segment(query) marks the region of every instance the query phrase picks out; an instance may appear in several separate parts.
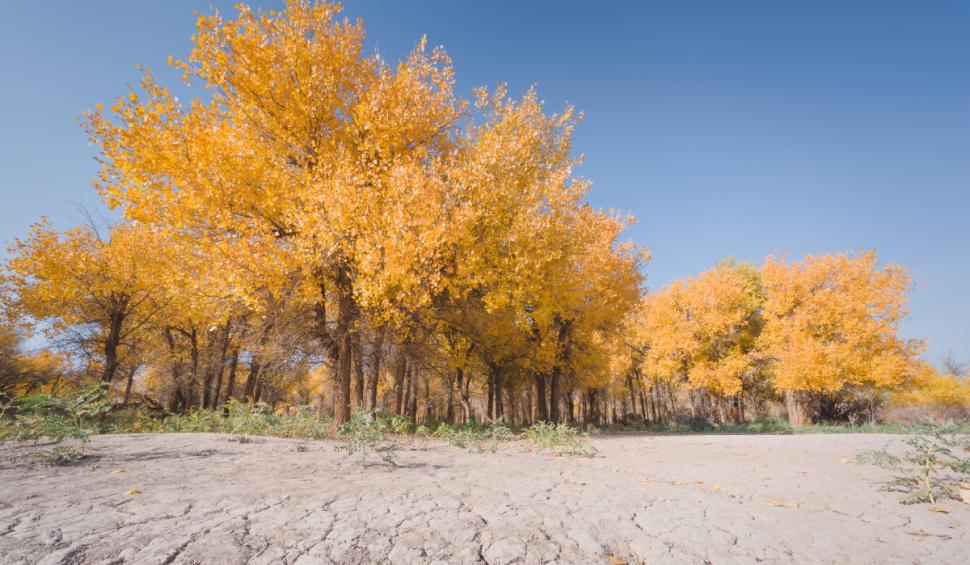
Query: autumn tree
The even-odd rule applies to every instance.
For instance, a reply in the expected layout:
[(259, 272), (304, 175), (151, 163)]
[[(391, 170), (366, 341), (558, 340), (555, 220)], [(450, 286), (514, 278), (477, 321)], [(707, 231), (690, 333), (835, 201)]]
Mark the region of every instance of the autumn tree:
[(123, 223), (112, 226), (105, 238), (90, 227), (77, 227), (61, 233), (55, 231), (44, 221), (35, 225), (27, 238), (16, 240), (10, 249), (10, 257), (6, 264), (5, 277), (12, 299), (9, 307), (39, 323), (49, 338), (60, 341), (64, 345), (79, 347), (99, 360), (101, 367), (100, 380), (107, 384), (112, 383), (124, 354), (143, 328), (165, 306), (156, 301), (161, 274), (151, 260), (156, 254), (160, 242), (151, 228), (135, 223)]
[[(757, 361), (754, 350), (761, 327), (760, 308), (763, 301), (757, 268), (747, 264), (726, 261), (694, 278), (675, 282), (654, 294), (645, 297), (638, 315), (638, 324), (633, 327), (633, 342), (640, 353), (638, 370), (655, 383), (669, 387), (682, 383), (691, 391), (699, 391), (714, 399), (720, 420), (725, 418), (724, 399), (741, 394), (747, 380), (755, 376)], [(692, 401), (691, 410), (696, 413), (697, 408)]]
[(774, 386), (785, 394), (790, 419), (795, 425), (812, 421), (810, 402), (853, 387), (864, 387), (880, 390), (893, 389), (912, 377), (917, 367), (915, 360), (922, 349), (922, 342), (899, 338), (899, 324), (906, 314), (906, 301), (911, 281), (905, 269), (897, 265), (879, 266), (875, 251), (854, 255), (843, 253), (807, 257), (801, 261), (789, 262), (779, 258), (768, 258), (761, 270), (765, 294), (764, 314), (765, 324), (759, 347), (772, 364), (771, 369)]

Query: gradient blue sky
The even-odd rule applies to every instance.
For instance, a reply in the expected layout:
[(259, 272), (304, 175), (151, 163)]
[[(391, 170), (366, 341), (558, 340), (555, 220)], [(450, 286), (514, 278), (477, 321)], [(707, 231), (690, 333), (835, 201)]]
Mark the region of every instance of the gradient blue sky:
[[(576, 149), (587, 156), (581, 173), (594, 181), (593, 204), (628, 210), (640, 218), (630, 237), (654, 251), (647, 273), (651, 288), (703, 270), (725, 255), (756, 261), (773, 252), (791, 255), (876, 248), (882, 261), (909, 265), (916, 284), (904, 333), (929, 339), (928, 359), (935, 361), (946, 352), (970, 361), (970, 220), (970, 0), (889, 1), (660, 0), (633, 2), (393, 1), (349, 0), (344, 13), (365, 19), (369, 49), (378, 48), (390, 61), (402, 57), (424, 33), (433, 45), (444, 45), (454, 59), (461, 91), (505, 81), (516, 95), (534, 83), (551, 111), (570, 101), (587, 114), (576, 136)], [(184, 56), (194, 29), (193, 10), (218, 6), (228, 14), (234, 2), (176, 1), (98, 1), (78, 2), (5, 2), (0, 20), (0, 180), (0, 240), (19, 236), (43, 213), (62, 228), (78, 221), (77, 205), (100, 208), (89, 182), (97, 168), (77, 120), (82, 111), (124, 92), (126, 84), (137, 81), (136, 62), (162, 72), (169, 55)]]

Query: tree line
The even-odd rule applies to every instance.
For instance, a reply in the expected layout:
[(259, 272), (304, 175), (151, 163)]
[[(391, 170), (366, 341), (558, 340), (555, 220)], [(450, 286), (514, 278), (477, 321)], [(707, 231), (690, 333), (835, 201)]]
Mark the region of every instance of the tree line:
[(201, 15), (187, 60), (170, 60), (194, 98), (184, 103), (147, 68), (140, 83), (107, 107), (99, 105), (82, 120), (102, 164), (94, 188), (121, 219), (104, 229), (86, 225), (59, 232), (44, 219), (11, 246), (1, 283), (8, 335), (23, 327), (45, 332), (54, 350), (72, 354), (68, 361), (19, 359), (46, 370), (10, 370), (0, 383), (9, 395), (53, 385), (66, 373), (98, 378), (125, 402), (151, 403), (170, 411), (217, 410), (229, 399), (278, 405), (315, 404), (322, 413), (344, 423), (355, 409), (384, 411), (415, 419), (581, 422), (662, 421), (688, 417), (727, 420), (747, 418), (782, 398), (793, 421), (858, 413), (856, 404), (873, 414), (885, 392), (912, 389), (930, 369), (918, 360), (922, 344), (897, 337), (910, 281), (901, 266), (879, 266), (874, 253), (811, 256), (797, 263), (771, 258), (760, 266), (727, 261), (696, 277), (647, 293), (642, 274), (650, 253), (622, 238), (631, 218), (588, 205), (589, 182), (580, 176), (571, 137), (582, 116), (570, 107), (549, 115), (534, 89), (513, 100), (504, 86), (477, 89), (471, 101), (456, 94), (453, 64), (442, 48), (429, 49), (424, 40), (397, 65), (363, 52), (364, 25), (341, 18), (335, 4), (291, 0), (281, 12), (240, 8), (234, 18)]

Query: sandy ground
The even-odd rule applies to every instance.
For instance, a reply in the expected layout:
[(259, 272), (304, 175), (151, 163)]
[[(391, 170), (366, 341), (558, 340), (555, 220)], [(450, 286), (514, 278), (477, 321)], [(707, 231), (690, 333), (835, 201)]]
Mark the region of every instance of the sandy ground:
[(362, 464), (359, 458), (333, 449), (333, 443), (261, 438), (242, 444), (216, 434), (95, 436), (89, 446), (92, 459), (71, 467), (46, 467), (28, 457), (32, 447), (0, 444), (0, 563), (27, 563), (553, 563), (962, 563), (970, 563), (970, 505), (946, 501), (946, 513), (930, 512), (926, 505), (903, 506), (895, 494), (878, 490), (888, 473), (852, 462), (859, 451), (885, 446), (891, 435), (712, 436), (599, 436), (592, 441), (600, 453), (592, 458), (573, 458), (521, 451), (521, 445), (511, 445), (496, 453), (479, 453), (436, 443), (414, 443), (399, 452), (399, 468)]

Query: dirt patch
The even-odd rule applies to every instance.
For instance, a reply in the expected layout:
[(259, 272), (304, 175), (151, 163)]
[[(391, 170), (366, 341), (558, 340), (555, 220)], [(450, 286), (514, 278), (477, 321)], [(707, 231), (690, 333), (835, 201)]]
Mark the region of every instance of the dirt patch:
[(614, 563), (893, 562), (965, 563), (970, 551), (970, 505), (948, 501), (945, 514), (898, 504), (896, 495), (878, 490), (889, 474), (881, 469), (853, 464), (857, 452), (884, 446), (891, 435), (720, 436), (604, 436), (595, 438), (596, 458), (572, 458), (525, 452), (515, 443), (494, 454), (466, 451), (435, 442), (411, 444), (399, 451), (399, 468), (362, 464), (357, 457), (333, 450), (334, 443), (261, 438), (246, 444), (217, 433), (95, 436), (88, 449), (95, 457), (73, 467), (45, 467), (28, 457), (34, 447), (0, 444), (0, 551), (4, 563), (472, 563)]

